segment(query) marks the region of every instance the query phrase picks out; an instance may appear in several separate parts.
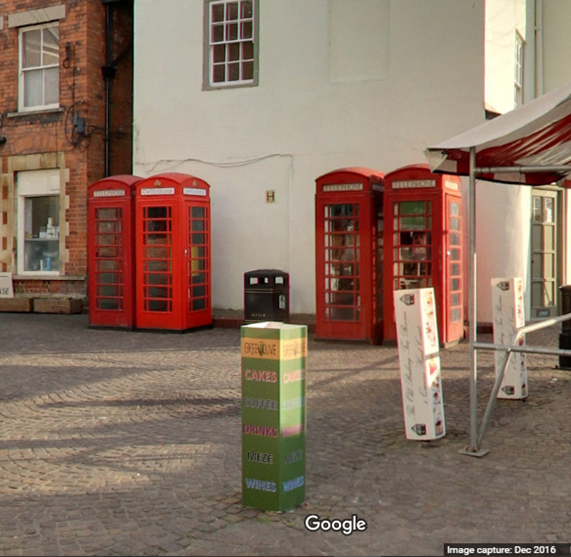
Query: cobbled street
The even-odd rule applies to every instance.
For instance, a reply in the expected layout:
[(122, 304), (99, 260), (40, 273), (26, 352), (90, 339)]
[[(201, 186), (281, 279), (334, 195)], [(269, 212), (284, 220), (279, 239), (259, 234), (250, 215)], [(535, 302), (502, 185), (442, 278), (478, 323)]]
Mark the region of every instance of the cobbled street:
[[(447, 436), (434, 442), (415, 442), (404, 439), (397, 347), (310, 341), (308, 356), (308, 405), (306, 483), (307, 504), (288, 513), (268, 513), (241, 506), (241, 477), (240, 330), (215, 328), (182, 335), (88, 329), (87, 315), (0, 314), (0, 555), (443, 555), (443, 543), (530, 542), (571, 542), (571, 372), (556, 369), (557, 357), (529, 356), (529, 396), (527, 401), (499, 401), (482, 445), (491, 452), (482, 459), (458, 454), (469, 442), (469, 383), (467, 342), (440, 352)], [(354, 514), (367, 521), (367, 530), (346, 536), (339, 532), (307, 532), (303, 520), (310, 514), (345, 520)], [(479, 352), (479, 399), (480, 419), (493, 385), (493, 354)], [(557, 346), (558, 328), (528, 335), (527, 344)]]

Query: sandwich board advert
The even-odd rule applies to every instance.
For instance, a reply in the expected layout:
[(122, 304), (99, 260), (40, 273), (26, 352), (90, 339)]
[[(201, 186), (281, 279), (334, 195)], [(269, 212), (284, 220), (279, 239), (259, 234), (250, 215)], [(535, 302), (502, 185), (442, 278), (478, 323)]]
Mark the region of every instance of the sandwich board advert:
[[(523, 278), (495, 278), (491, 280), (492, 290), (493, 320), (493, 340), (495, 344), (511, 345), (517, 329), (525, 325), (523, 294), (524, 296)], [(505, 399), (524, 399), (528, 396), (527, 363), (526, 354), (513, 352), (509, 364), (505, 371), (503, 379), (498, 392), (498, 398)], [(495, 351), (495, 368), (497, 377), (503, 367), (506, 355), (506, 351)], [(523, 336), (519, 342), (520, 346), (526, 343)]]
[(402, 396), (406, 438), (412, 440), (433, 440), (445, 436), (445, 421), (442, 391), (438, 333), (434, 292), (433, 288), (394, 291), (394, 302), (401, 380)]
[(0, 272), (0, 298), (12, 298), (14, 297), (12, 277), (12, 272)]

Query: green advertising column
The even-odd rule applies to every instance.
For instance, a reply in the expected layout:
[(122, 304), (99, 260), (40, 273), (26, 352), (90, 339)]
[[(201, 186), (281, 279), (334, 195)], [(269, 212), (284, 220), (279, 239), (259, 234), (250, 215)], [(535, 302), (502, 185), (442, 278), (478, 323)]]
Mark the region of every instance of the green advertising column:
[(305, 456), (306, 390), (307, 327), (273, 322), (264, 322), (241, 327), (242, 381), (242, 486), (244, 506), (268, 511), (285, 511), (296, 507), (305, 501)]

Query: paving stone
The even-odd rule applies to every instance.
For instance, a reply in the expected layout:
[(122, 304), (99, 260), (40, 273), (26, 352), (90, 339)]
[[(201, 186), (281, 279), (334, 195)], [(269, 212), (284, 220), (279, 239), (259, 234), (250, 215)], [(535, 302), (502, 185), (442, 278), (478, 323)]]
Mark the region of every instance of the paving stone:
[[(270, 513), (241, 507), (240, 386), (240, 335), (237, 329), (215, 329), (186, 334), (158, 334), (88, 329), (86, 315), (4, 314), (0, 315), (0, 498), (0, 554), (91, 555), (260, 555), (442, 555), (443, 543), (510, 542), (554, 542), (571, 540), (571, 514), (567, 503), (571, 495), (571, 432), (568, 403), (571, 393), (571, 372), (555, 369), (556, 357), (529, 355), (529, 396), (527, 402), (498, 401), (482, 445), (491, 451), (482, 460), (457, 454), (469, 441), (468, 346), (464, 343), (440, 352), (447, 436), (437, 442), (415, 443), (404, 438), (397, 348), (391, 347), (309, 341), (306, 504), (288, 513)], [(347, 536), (333, 532), (307, 532), (303, 522), (308, 514), (343, 519), (355, 514), (369, 523), (366, 531)], [(493, 354), (479, 353), (478, 412), (483, 413), (494, 381)], [(554, 328), (529, 335), (526, 343), (556, 347), (559, 331)]]

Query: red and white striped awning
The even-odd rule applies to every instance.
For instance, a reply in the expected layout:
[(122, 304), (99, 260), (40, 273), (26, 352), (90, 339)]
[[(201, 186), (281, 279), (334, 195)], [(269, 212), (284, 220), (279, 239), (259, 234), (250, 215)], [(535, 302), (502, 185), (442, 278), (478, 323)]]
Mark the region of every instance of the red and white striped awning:
[(433, 147), (426, 149), (425, 154), (433, 172), (463, 175), (470, 175), (469, 154), (471, 147), (476, 149), (476, 173), (479, 179), (516, 184), (541, 185), (556, 182), (571, 172), (571, 83), (570, 83), (498, 117)]

